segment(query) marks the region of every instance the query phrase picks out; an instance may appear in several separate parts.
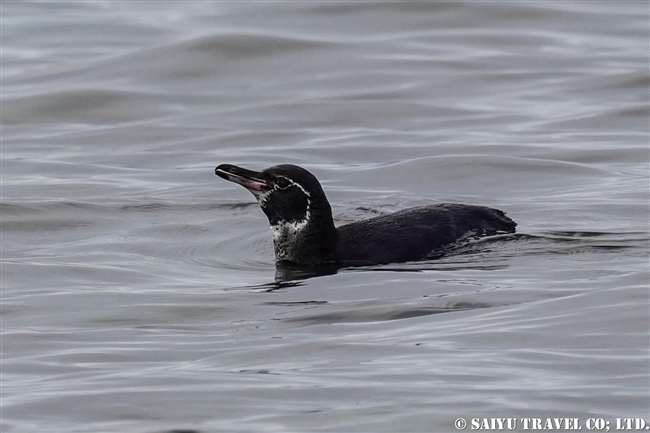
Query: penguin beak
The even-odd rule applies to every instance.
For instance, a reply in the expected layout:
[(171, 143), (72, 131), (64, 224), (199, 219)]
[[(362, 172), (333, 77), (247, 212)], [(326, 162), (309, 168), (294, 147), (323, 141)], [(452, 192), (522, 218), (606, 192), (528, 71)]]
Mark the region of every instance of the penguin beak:
[(229, 181), (239, 184), (252, 191), (260, 191), (264, 189), (269, 189), (270, 187), (266, 180), (264, 180), (261, 173), (228, 164), (221, 164), (215, 168), (215, 174), (220, 177)]

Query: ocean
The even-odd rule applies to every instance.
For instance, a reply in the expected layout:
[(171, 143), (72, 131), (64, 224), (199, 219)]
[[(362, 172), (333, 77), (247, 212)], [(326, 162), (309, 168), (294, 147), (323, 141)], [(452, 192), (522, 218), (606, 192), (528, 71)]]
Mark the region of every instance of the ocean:
[[(649, 182), (649, 10), (647, 2), (473, 2), (278, 2), (146, 1), (12, 2), (2, 2), (1, 271), (1, 432), (449, 432), (499, 428), (544, 426), (587, 431), (645, 430), (650, 423)], [(343, 269), (324, 275), (295, 274), (275, 264), (269, 223), (250, 193), (213, 175), (221, 162), (258, 170), (281, 163), (298, 164), (313, 172), (323, 184), (338, 225), (419, 205), (449, 202), (485, 205), (503, 210), (518, 223), (518, 233), (477, 240), (437, 260)]]

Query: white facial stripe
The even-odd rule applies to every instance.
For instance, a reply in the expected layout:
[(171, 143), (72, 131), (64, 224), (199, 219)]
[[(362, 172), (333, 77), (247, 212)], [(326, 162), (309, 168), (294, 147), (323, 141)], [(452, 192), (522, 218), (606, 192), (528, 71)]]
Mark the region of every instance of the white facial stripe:
[[(311, 207), (310, 193), (299, 184), (284, 176), (279, 176), (287, 181), (290, 185), (284, 189), (295, 186), (301, 190), (305, 195), (307, 203), (304, 218), (298, 221), (287, 222), (286, 220), (282, 220), (270, 227), (273, 232), (274, 238), (274, 248), (277, 259), (281, 259), (296, 260), (297, 258), (291, 256), (294, 245), (303, 239), (303, 232), (307, 227), (311, 218), (310, 205)], [(276, 183), (274, 190), (264, 192), (264, 193), (255, 194), (259, 204), (263, 206), (270, 197), (271, 192), (279, 195), (283, 194), (283, 188), (280, 188)]]
[(288, 181), (292, 185), (296, 186), (297, 187), (308, 197), (310, 197), (310, 193), (306, 190), (299, 184), (296, 183), (289, 178), (288, 178), (284, 176), (278, 176)]
[[(301, 230), (309, 222), (310, 218), (310, 205), (311, 207), (310, 193), (306, 190), (299, 184), (295, 182), (289, 178), (280, 175), (280, 177), (288, 181), (291, 185), (295, 186), (301, 190), (305, 194), (307, 198), (307, 206), (305, 215), (305, 219), (297, 222), (291, 223), (282, 222), (285, 224), (292, 224), (296, 225), (295, 231)], [(251, 191), (257, 199), (259, 204), (263, 206), (267, 201), (271, 191)], [(276, 185), (275, 190), (280, 189)], [(274, 234), (276, 230), (272, 227)]]

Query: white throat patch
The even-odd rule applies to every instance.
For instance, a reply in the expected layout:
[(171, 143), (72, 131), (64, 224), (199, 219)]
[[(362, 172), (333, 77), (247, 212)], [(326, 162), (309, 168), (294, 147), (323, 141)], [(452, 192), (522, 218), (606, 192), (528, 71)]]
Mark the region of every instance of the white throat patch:
[(290, 222), (282, 221), (270, 227), (273, 232), (274, 240), (273, 238), (275, 254), (277, 259), (294, 260), (298, 259), (292, 256), (292, 251), (294, 246), (301, 242), (302, 233), (309, 223), (310, 215), (308, 211), (305, 219), (298, 221)]
[(264, 206), (270, 195), (272, 190), (263, 191), (261, 190), (251, 190), (253, 189), (249, 190), (254, 195), (260, 206)]

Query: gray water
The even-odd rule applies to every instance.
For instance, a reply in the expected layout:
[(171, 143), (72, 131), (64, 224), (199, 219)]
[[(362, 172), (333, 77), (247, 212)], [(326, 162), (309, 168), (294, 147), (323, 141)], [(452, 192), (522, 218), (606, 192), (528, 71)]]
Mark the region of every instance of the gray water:
[[(453, 432), (456, 418), (511, 417), (521, 417), (578, 418), (584, 432), (590, 419), (603, 419), (615, 430), (616, 418), (635, 417), (650, 422), (648, 254), (649, 226), (649, 12), (647, 2), (134, 2), (2, 2), (2, 401), (2, 432), (338, 431), (377, 432)], [(229, 163), (257, 170), (280, 163), (302, 164), (321, 180), (339, 224), (415, 206), (441, 202), (473, 203), (500, 208), (519, 223), (517, 234), (476, 241), (438, 260), (343, 270), (320, 276), (294, 274), (275, 266), (269, 225), (250, 193), (213, 175), (215, 165)]]

